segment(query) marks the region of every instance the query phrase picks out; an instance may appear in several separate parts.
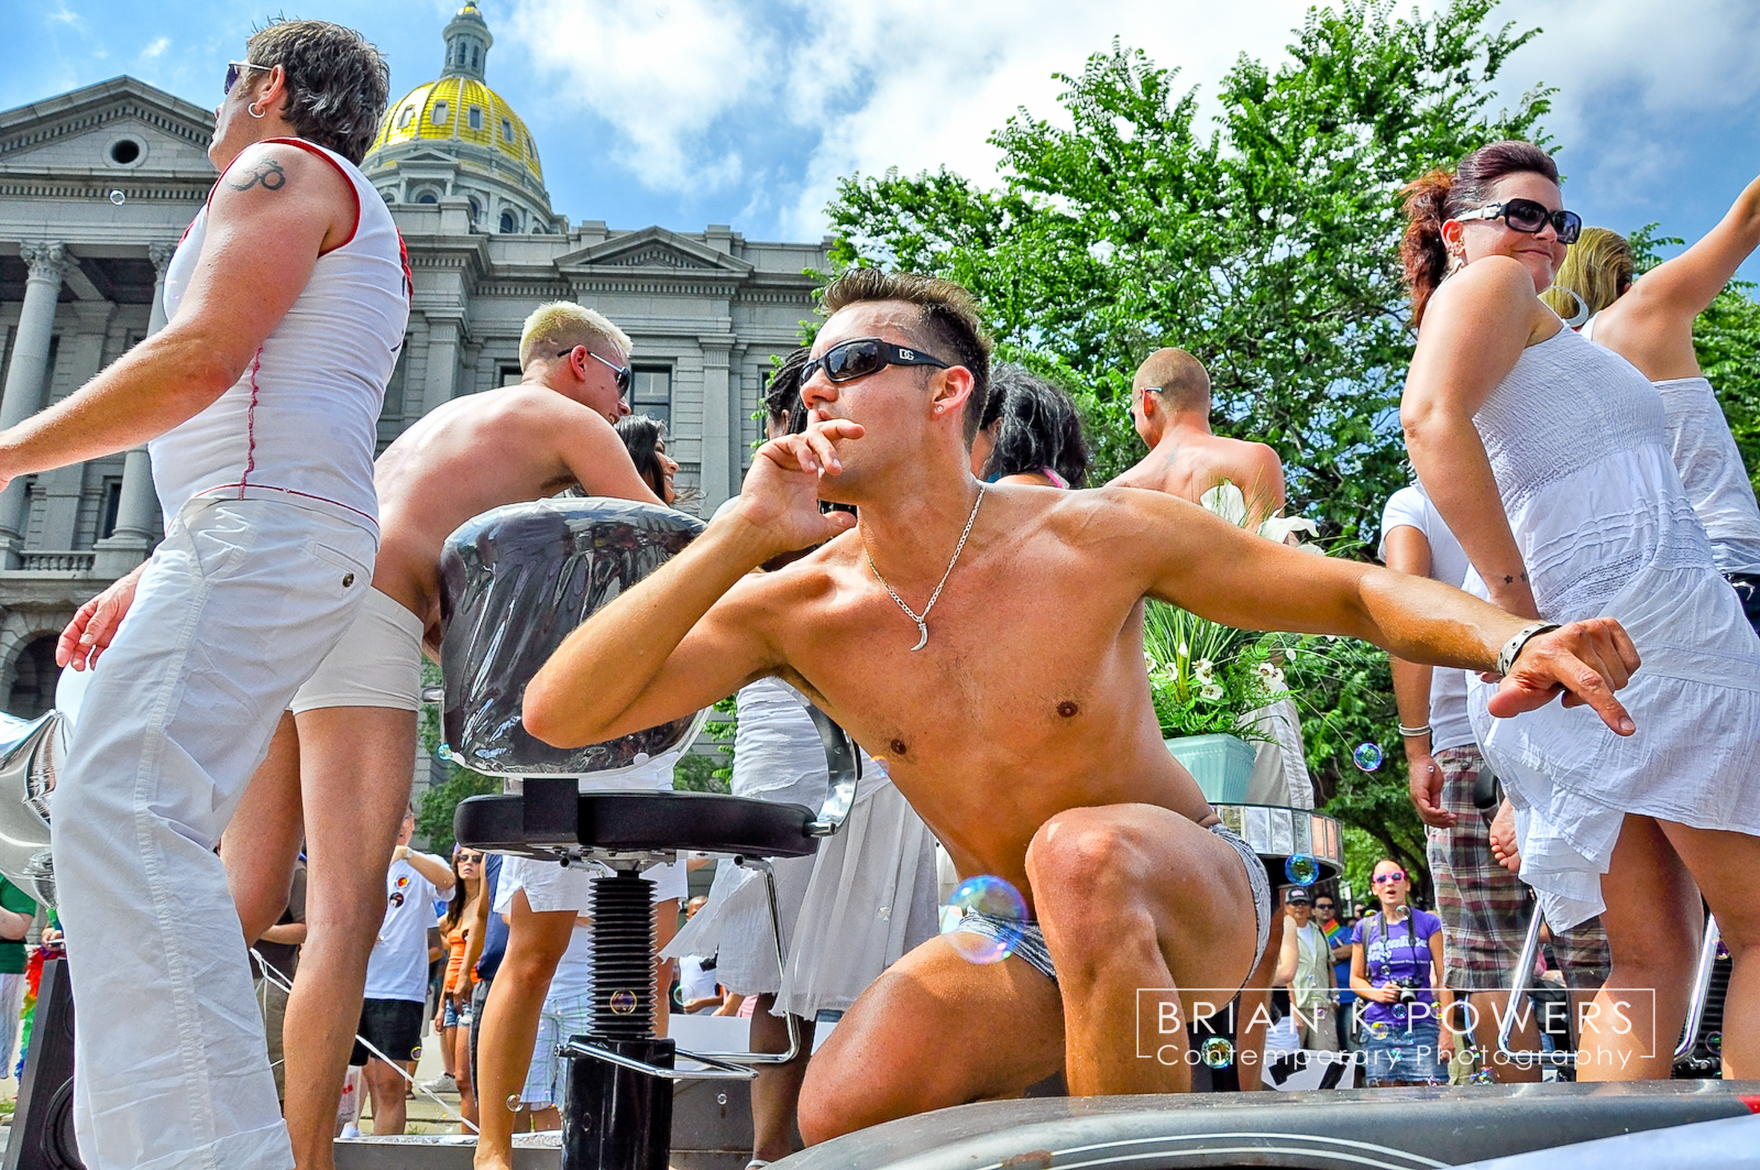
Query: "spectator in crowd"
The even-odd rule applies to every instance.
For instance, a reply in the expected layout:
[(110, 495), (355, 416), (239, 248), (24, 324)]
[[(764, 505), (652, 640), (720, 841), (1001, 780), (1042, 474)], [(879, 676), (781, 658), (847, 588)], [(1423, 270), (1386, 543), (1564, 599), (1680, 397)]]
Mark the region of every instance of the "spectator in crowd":
[(1333, 964), (1326, 934), (1313, 918), (1313, 904), (1308, 889), (1298, 885), (1285, 890), (1285, 911), (1293, 921), (1285, 925), (1274, 983), (1288, 987), (1300, 1045), (1304, 1049), (1319, 1051), (1338, 1051), (1339, 1043), (1335, 1014)]
[(989, 482), (1011, 482), (1070, 489), (1085, 487), (1091, 458), (1076, 405), (1062, 389), (1018, 365), (1003, 362), (995, 367), (986, 407), (972, 449), (972, 473)]
[(406, 1089), (420, 1054), (420, 1040), (426, 1014), (429, 925), (433, 922), (432, 903), (437, 894), (452, 892), (455, 883), (452, 869), (444, 859), (410, 849), (416, 817), (413, 808), (406, 810), (386, 877), (387, 909), (369, 960), (357, 1039), (349, 1064), (363, 1069), (372, 1107), (375, 1137), (404, 1133)]
[(1419, 336), (1401, 407), (1408, 450), (1425, 490), (1474, 567), (1470, 588), (1533, 624), (1512, 639), (1501, 658), (1510, 663), (1525, 639), (1559, 621), (1622, 628), (1615, 660), (1602, 664), (1614, 684), (1631, 677), (1614, 735), (1576, 708), (1512, 715), (1508, 689), (1493, 704), (1489, 684), (1469, 680), (1469, 710), (1477, 739), (1518, 814), (1522, 879), (1535, 888), (1549, 925), (1563, 931), (1600, 913), (1613, 960), (1596, 1018), (1623, 1024), (1584, 1029), (1579, 1079), (1664, 1078), (1672, 1067), (1668, 1038), (1682, 1027), (1707, 901), (1735, 960), (1725, 1014), (1724, 1071), (1728, 1076), (1760, 1076), (1760, 913), (1744, 895), (1748, 876), (1760, 868), (1760, 784), (1754, 783), (1754, 745), (1760, 741), (1760, 643), (1737, 594), (1718, 573), (1715, 553), (1671, 458), (1666, 412), (1653, 384), (1626, 360), (1570, 331), (1540, 299), (1580, 228), (1580, 217), (1563, 209), (1554, 160), (1532, 144), (1503, 141), (1474, 151), (1453, 172), (1432, 172), (1406, 188), (1407, 234), (1403, 251)]
[(283, 1031), (289, 987), (297, 971), (301, 944), (305, 941), (307, 930), (305, 919), (307, 869), (303, 857), (296, 860), (286, 907), (275, 924), (264, 931), (252, 951), (253, 982), (264, 1025), (269, 1057), (274, 1075), (278, 1099), (284, 1103), (286, 1094)]
[(1314, 897), (1314, 919), (1326, 937), (1334, 969), (1334, 985), (1337, 1005), (1336, 1020), (1340, 1049), (1355, 1051), (1358, 1046), (1354, 1023), (1356, 996), (1350, 989), (1351, 927), (1337, 919), (1335, 895), (1320, 893)]
[(1374, 865), (1371, 879), (1380, 908), (1366, 916), (1352, 934), (1351, 987), (1367, 1003), (1361, 1019), (1368, 1062), (1367, 1079), (1369, 1086), (1429, 1084), (1446, 1078), (1446, 1052), (1452, 1049), (1452, 1035), (1441, 1029), (1437, 1000), (1443, 964), (1441, 922), (1434, 914), (1408, 906), (1408, 877), (1398, 862), (1383, 858)]
[(483, 1007), (505, 951), (509, 927), (504, 916), (490, 911), (497, 898), (502, 861), (502, 854), (489, 853), (483, 864), (483, 896), (477, 900), (473, 911), (471, 928), (467, 935), (466, 964), (475, 976), (471, 996), (468, 1028), (470, 1071), (473, 1086), (481, 1085), (477, 1075), (479, 1066), (478, 1053)]
[[(1528, 891), (1493, 855), (1490, 828), (1498, 797), (1498, 783), (1477, 744), (1467, 714), (1467, 673), (1408, 662), (1390, 655), (1403, 750), (1409, 763), (1409, 795), (1427, 830), (1428, 858), (1444, 933), (1444, 988), (1470, 1003), (1475, 1043), (1485, 1052), (1496, 1053), (1499, 1028), (1530, 914)], [(1379, 554), (1389, 568), (1462, 587), (1470, 569), (1466, 555), (1419, 484), (1395, 491), (1384, 509)], [(1606, 940), (1594, 919), (1562, 934), (1572, 985), (1594, 991), (1606, 980), (1608, 966)], [(1488, 1066), (1498, 1082), (1539, 1081), (1540, 1065), (1493, 1060)], [(1513, 1036), (1520, 1051), (1537, 1051), (1540, 1037), (1532, 1017), (1521, 1016)]]
[(0, 876), (0, 1080), (11, 1075), (14, 1053), (19, 1041), (20, 1019), (25, 993), (25, 972), (28, 964), (25, 941), (36, 915), (36, 903), (24, 891)]
[(666, 435), (667, 429), (665, 422), (646, 415), (630, 415), (618, 421), (615, 430), (624, 443), (642, 480), (656, 496), (670, 507), (678, 500), (675, 482), (679, 464), (667, 453)]
[(440, 924), (445, 946), (446, 962), (440, 1008), (435, 1021), (435, 1032), (447, 1052), (452, 1054), (451, 1066), (460, 1102), (460, 1111), (467, 1125), (460, 1132), (473, 1132), (477, 1119), (477, 1104), (473, 1089), (469, 1048), (470, 1008), (475, 974), (466, 963), (470, 932), (477, 918), (476, 907), (483, 897), (482, 869), (484, 853), (457, 845), (453, 852), (453, 893)]
[[(715, 969), (717, 964), (714, 955), (686, 954), (678, 958), (679, 981), (677, 987), (677, 1006), (684, 1014), (705, 1014), (713, 1011), (722, 1001), (722, 991), (718, 983)], [(684, 913), (687, 926), (708, 903), (708, 895), (696, 895), (687, 902)]]
[(519, 1093), (520, 1107), (527, 1115), (529, 1128), (535, 1132), (553, 1131), (562, 1128), (558, 1103), (563, 1092), (565, 1065), (555, 1050), (571, 1036), (591, 1032), (593, 995), (592, 919), (586, 914), (576, 916), (569, 944), (558, 962), (545, 995), (534, 1048), (524, 1084)]

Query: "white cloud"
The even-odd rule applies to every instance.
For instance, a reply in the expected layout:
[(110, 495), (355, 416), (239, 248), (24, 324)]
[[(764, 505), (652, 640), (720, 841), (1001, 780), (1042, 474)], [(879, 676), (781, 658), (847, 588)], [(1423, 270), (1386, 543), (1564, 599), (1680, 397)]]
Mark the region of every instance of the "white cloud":
[(557, 83), (557, 104), (591, 111), (615, 126), (627, 144), (620, 158), (655, 189), (715, 188), (737, 180), (744, 168), (736, 150), (708, 139), (712, 125), (758, 91), (761, 65), (774, 48), (760, 25), (739, 8), (709, 0), (624, 0), (586, 5), (570, 0), (524, 0), (516, 5), (504, 39), (516, 42)]
[(152, 41), (142, 49), (139, 55), (139, 60), (144, 63), (156, 60), (161, 57), (170, 46), (172, 40), (167, 36), (159, 36)]
[(54, 9), (43, 14), (45, 19), (51, 22), (84, 28), (86, 22), (83, 17), (68, 8), (65, 0), (58, 0)]

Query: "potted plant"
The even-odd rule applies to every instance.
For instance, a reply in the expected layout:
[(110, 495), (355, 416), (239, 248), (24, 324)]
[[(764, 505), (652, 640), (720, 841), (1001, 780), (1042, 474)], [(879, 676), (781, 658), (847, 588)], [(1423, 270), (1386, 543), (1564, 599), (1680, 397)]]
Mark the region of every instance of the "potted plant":
[(1256, 713), (1288, 693), (1282, 671), (1274, 658), (1277, 648), (1272, 635), (1249, 633), (1204, 619), (1153, 599), (1146, 604), (1144, 624), (1145, 652), (1152, 698), (1162, 734), (1170, 752), (1191, 772), (1210, 802), (1244, 803), (1256, 753), (1255, 742), (1266, 738), (1256, 727)]

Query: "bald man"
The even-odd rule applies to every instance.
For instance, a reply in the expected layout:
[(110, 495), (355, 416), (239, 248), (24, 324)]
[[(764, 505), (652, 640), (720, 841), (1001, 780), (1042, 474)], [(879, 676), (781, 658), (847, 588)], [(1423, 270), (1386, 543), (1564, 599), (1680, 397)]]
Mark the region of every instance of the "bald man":
[(1166, 347), (1152, 354), (1138, 369), (1133, 379), (1131, 409), (1135, 430), (1151, 449), (1143, 460), (1113, 481), (1112, 485), (1162, 491), (1198, 503), (1203, 494), (1226, 479), (1243, 491), (1253, 528), (1280, 511), (1286, 502), (1282, 466), (1277, 454), (1270, 446), (1215, 435), (1210, 428), (1211, 382), (1204, 365), (1184, 350)]

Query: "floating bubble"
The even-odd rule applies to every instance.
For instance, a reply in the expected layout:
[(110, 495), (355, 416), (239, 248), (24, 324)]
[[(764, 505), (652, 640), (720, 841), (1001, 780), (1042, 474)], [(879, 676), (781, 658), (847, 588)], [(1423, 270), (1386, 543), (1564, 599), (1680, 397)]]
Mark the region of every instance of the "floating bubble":
[(637, 751), (631, 759), (632, 764), (639, 766), (647, 764), (651, 758), (648, 752)]
[(1298, 853), (1287, 859), (1284, 868), (1287, 879), (1291, 882), (1303, 887), (1312, 886), (1321, 877), (1321, 868), (1317, 858), (1307, 853)]
[(717, 1093), (717, 1105), (725, 1106), (728, 1102), (727, 1093)]
[(1371, 1035), (1374, 1039), (1381, 1040), (1386, 1039), (1390, 1034), (1390, 1029), (1387, 1023), (1383, 1021), (1374, 1021), (1369, 1024), (1369, 1030)]
[(1714, 1055), (1721, 1055), (1722, 1039), (1721, 1032), (1713, 1032), (1706, 1035), (1705, 1040), (1705, 1045), (1708, 1051)]
[(1489, 1069), (1481, 1069), (1471, 1074), (1467, 1079), (1467, 1083), (1477, 1085), (1488, 1085), (1493, 1083), (1493, 1079)]
[(961, 881), (941, 910), (941, 933), (964, 959), (975, 964), (986, 965), (1000, 962), (1013, 952), (1025, 931), (1027, 920), (1026, 904), (1020, 894), (1007, 880), (991, 875), (981, 875)]
[(506, 1102), (507, 1109), (511, 1112), (518, 1113), (523, 1109), (524, 1103), (519, 1094), (510, 1094)]
[(1221, 1069), (1229, 1067), (1233, 1063), (1234, 1049), (1232, 1044), (1226, 1037), (1214, 1036), (1205, 1040), (1200, 1047), (1200, 1056), (1204, 1063), (1212, 1069)]
[(119, 206), (124, 204), (126, 200), (126, 196), (124, 192), (119, 189), (112, 189), (108, 195), (109, 202)]
[(450, 761), (454, 759), (454, 754), (448, 743), (442, 741), (437, 748), (437, 755), (444, 761)]
[(411, 1049), (411, 1057), (415, 1060), (419, 1060), (422, 1050), (419, 1046)]
[(1372, 742), (1366, 742), (1358, 746), (1353, 753), (1353, 761), (1358, 768), (1366, 772), (1373, 772), (1379, 769), (1383, 761), (1383, 752), (1379, 745)]
[(1720, 939), (1716, 944), (1715, 953), (1715, 959), (1720, 960), (1726, 960), (1730, 958), (1730, 953), (1725, 942)]
[(625, 1015), (631, 1014), (637, 1009), (637, 997), (632, 991), (625, 990), (614, 993), (609, 1000), (609, 1008), (613, 1013)]

